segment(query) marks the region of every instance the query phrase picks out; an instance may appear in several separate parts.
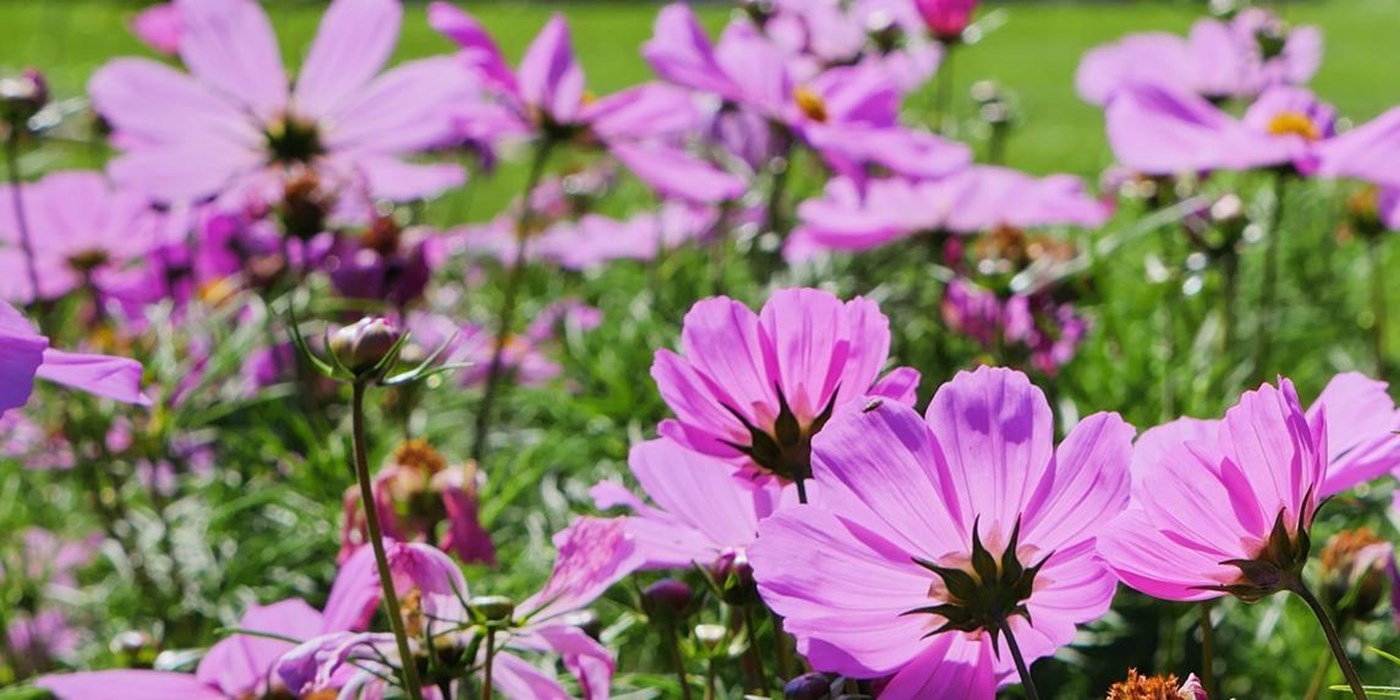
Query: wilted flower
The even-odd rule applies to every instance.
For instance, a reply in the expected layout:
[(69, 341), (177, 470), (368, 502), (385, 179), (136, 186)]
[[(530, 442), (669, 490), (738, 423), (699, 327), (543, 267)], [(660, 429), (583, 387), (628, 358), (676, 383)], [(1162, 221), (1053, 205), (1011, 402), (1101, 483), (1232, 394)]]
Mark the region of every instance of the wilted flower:
[(1320, 554), (1320, 599), (1337, 618), (1343, 620), (1364, 620), (1370, 616), (1386, 598), (1386, 589), (1390, 582), (1387, 568), (1394, 557), (1393, 545), (1378, 538), (1368, 527), (1338, 532), (1327, 541)]
[(1095, 557), (1094, 544), (1109, 519), (1127, 506), (1133, 429), (1114, 414), (1098, 413), (1081, 421), (1058, 448), (1053, 445), (1054, 419), (1043, 394), (1017, 371), (985, 368), (959, 374), (936, 393), (924, 417), (897, 402), (873, 400), (862, 410), (840, 411), (813, 442), (813, 474), (822, 494), (817, 504), (784, 510), (762, 522), (750, 555), (763, 600), (779, 615), (814, 668), (857, 678), (890, 677), (881, 698), (993, 698), (998, 686), (1015, 681), (1009, 644), (1013, 639), (1028, 662), (1049, 655), (1073, 638), (1075, 627), (1107, 612), (1116, 586), (1112, 572)]
[(1114, 684), (1108, 691), (1107, 700), (1210, 700), (1196, 675), (1192, 673), (1183, 684), (1175, 675), (1142, 676), (1136, 669), (1130, 669), (1126, 680)]
[(371, 195), (400, 201), (432, 195), (464, 181), (458, 166), (409, 164), (399, 158), (444, 144), (453, 136), (449, 105), (472, 94), (473, 85), (447, 58), (432, 58), (401, 65), (379, 76), (397, 41), (404, 8), (395, 0), (334, 0), (294, 83), (289, 81), (270, 22), (259, 4), (251, 0), (174, 0), (180, 26), (178, 52), (191, 73), (183, 74), (159, 62), (138, 58), (116, 59), (97, 71), (89, 85), (94, 107), (113, 126), (115, 143), (123, 152), (107, 169), (115, 180), (165, 202), (189, 201), (244, 187), (262, 188), (267, 180), (280, 185), (286, 173), (307, 166), (335, 178), (361, 179)]
[[(373, 485), (374, 503), (384, 537), (402, 541), (428, 541), (457, 556), (465, 563), (495, 564), (495, 551), (489, 535), (480, 525), (478, 493), (483, 477), (472, 463), (451, 465), (424, 440), (416, 439), (402, 443), (377, 475)], [(366, 543), (367, 533), (357, 487), (350, 487), (345, 496), (345, 517), (339, 559), (342, 563)]]
[(786, 289), (775, 292), (758, 314), (727, 296), (701, 300), (686, 315), (681, 336), (681, 353), (658, 349), (651, 370), (662, 396), (677, 417), (661, 422), (659, 432), (690, 449), (739, 463), (756, 472), (799, 483), (810, 473), (810, 442), (837, 410), (870, 395), (906, 403), (912, 402), (919, 374), (911, 368), (899, 368), (880, 378), (889, 355), (889, 324), (875, 303), (860, 297), (845, 303), (829, 293), (815, 289)]

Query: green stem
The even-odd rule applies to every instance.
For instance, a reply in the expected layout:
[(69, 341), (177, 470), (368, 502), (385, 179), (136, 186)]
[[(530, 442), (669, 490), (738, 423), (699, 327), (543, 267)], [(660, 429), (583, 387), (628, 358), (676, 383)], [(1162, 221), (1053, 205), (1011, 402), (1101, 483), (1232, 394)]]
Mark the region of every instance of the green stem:
[(669, 655), (680, 686), (682, 700), (691, 700), (692, 696), (685, 665), (680, 649), (678, 628), (676, 624), (668, 623), (662, 625), (665, 629), (663, 633), (666, 638)]
[(1277, 282), (1281, 241), (1280, 225), (1282, 218), (1288, 175), (1281, 173), (1275, 176), (1274, 189), (1274, 204), (1269, 227), (1266, 233), (1268, 237), (1266, 243), (1264, 275), (1261, 288), (1260, 322), (1255, 361), (1255, 373), (1264, 377), (1270, 357), (1272, 341), (1272, 332), (1275, 319)]
[(6, 155), (7, 169), (15, 218), (18, 229), (20, 246), (25, 262), (25, 268), (33, 297), (32, 302), (37, 304), (40, 299), (39, 278), (22, 193), (22, 179), (19, 158), (21, 131), (20, 125), (15, 125), (10, 131), (7, 140)]
[(1373, 234), (1367, 238), (1369, 265), (1369, 273), (1371, 288), (1371, 309), (1373, 317), (1372, 330), (1372, 348), (1377, 378), (1385, 375), (1386, 368), (1385, 345), (1388, 313), (1383, 268), (1383, 254), (1381, 236)]
[(1366, 700), (1367, 696), (1360, 678), (1347, 656), (1343, 644), (1337, 631), (1320, 602), (1300, 579), (1296, 579), (1290, 589), (1303, 600), (1313, 612), (1322, 628), (1330, 648), (1356, 700)]
[(1228, 353), (1232, 351), (1234, 341), (1236, 321), (1236, 307), (1238, 291), (1238, 280), (1239, 258), (1235, 250), (1231, 249), (1225, 253), (1221, 259), (1222, 291), (1221, 297), (1222, 329), (1222, 353)]
[(1002, 619), (1001, 626), (1003, 635), (1012, 656), (1028, 700), (1039, 700), (1039, 696), (1027, 665), (1012, 632), (1008, 621)]
[(402, 676), (408, 696), (413, 700), (422, 700), (421, 683), (414, 657), (411, 651), (384, 545), (378, 516), (374, 503), (371, 478), (368, 465), (364, 419), (364, 396), (366, 388), (365, 382), (357, 381), (352, 386), (352, 423), (355, 465), (361, 500), (361, 508), (365, 515), (370, 542), (375, 556), (385, 611), (395, 638), (401, 661)]
[(1216, 695), (1216, 691), (1213, 667), (1214, 667), (1215, 645), (1212, 615), (1213, 601), (1207, 600), (1200, 603), (1202, 646), (1201, 675), (1202, 683), (1208, 697)]
[(553, 140), (547, 137), (537, 146), (526, 183), (516, 224), (516, 249), (508, 271), (503, 293), (504, 297), (499, 313), (491, 359), (488, 368), (482, 402), (476, 417), (474, 441), (471, 453), (474, 461), (481, 465), (485, 452), (494, 404), (499, 395), (504, 352), (513, 323), (525, 266), (526, 247), (533, 208), (532, 203), (533, 194), (541, 179), (553, 146)]
[(486, 655), (484, 669), (484, 680), (481, 697), (485, 700), (491, 700), (493, 692), (493, 672), (495, 649), (495, 635), (496, 631), (494, 627), (488, 627), (486, 634)]
[(747, 640), (747, 647), (745, 654), (752, 676), (749, 681), (753, 691), (766, 694), (769, 687), (764, 668), (762, 656), (758, 647), (757, 628), (753, 611), (756, 603), (747, 603), (742, 606), (743, 623), (746, 631)]
[(774, 632), (774, 638), (777, 651), (777, 659), (778, 671), (780, 678), (787, 679), (792, 677), (790, 656), (788, 648), (788, 637), (783, 629), (782, 618), (776, 613), (772, 613), (772, 620)]

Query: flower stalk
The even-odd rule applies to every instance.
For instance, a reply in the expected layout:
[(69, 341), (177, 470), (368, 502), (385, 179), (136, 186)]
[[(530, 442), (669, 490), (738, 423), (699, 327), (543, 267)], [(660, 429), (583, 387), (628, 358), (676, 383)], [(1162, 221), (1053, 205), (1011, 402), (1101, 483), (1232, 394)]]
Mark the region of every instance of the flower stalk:
[(1260, 319), (1255, 360), (1255, 371), (1262, 376), (1266, 371), (1266, 365), (1270, 359), (1273, 327), (1275, 320), (1277, 284), (1281, 239), (1280, 230), (1285, 199), (1288, 175), (1281, 173), (1274, 178), (1274, 200), (1267, 235), (1263, 276), (1261, 290)]
[(364, 397), (367, 386), (366, 381), (357, 381), (352, 384), (352, 425), (356, 474), (370, 541), (374, 553), (386, 615), (389, 621), (401, 660), (401, 676), (410, 700), (422, 700), (422, 687), (402, 617), (399, 600), (392, 579), (377, 512), (373, 505), (372, 481), (368, 466), (364, 419)]
[(499, 396), (504, 353), (518, 304), (518, 297), (524, 274), (526, 249), (533, 211), (532, 199), (554, 146), (554, 139), (545, 136), (535, 150), (516, 223), (516, 245), (504, 285), (502, 306), (499, 311), (491, 358), (486, 375), (483, 397), (476, 418), (474, 441), (471, 453), (473, 461), (483, 464), (494, 405)]
[(1016, 667), (1028, 700), (1039, 700), (1039, 696), (1028, 667), (1012, 631), (1008, 620), (1004, 617), (1000, 624), (1001, 629)]
[(1301, 578), (1295, 577), (1289, 589), (1305, 602), (1316, 617), (1323, 631), (1329, 646), (1356, 700), (1367, 700), (1367, 695), (1359, 675), (1350, 661), (1347, 655), (1339, 634), (1326, 612), (1322, 604), (1303, 582)]
[(16, 123), (11, 125), (6, 141), (6, 163), (13, 208), (18, 231), (20, 248), (24, 258), (27, 278), (33, 297), (33, 301), (37, 302), (40, 295), (39, 279), (22, 191), (23, 182), (19, 156), (22, 133), (22, 124)]

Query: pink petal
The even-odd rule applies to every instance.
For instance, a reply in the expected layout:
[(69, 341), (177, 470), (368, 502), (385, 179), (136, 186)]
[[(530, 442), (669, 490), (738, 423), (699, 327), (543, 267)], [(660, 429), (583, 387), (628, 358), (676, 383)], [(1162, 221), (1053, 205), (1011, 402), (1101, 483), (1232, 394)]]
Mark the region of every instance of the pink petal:
[(430, 164), (412, 164), (395, 158), (375, 156), (359, 158), (355, 164), (365, 179), (370, 192), (376, 197), (400, 202), (431, 198), (464, 184), (466, 180), (466, 173), (458, 166), (450, 163)]
[(1168, 538), (1163, 530), (1142, 510), (1130, 509), (1112, 521), (1097, 539), (1097, 549), (1124, 584), (1151, 596), (1167, 600), (1196, 601), (1221, 597), (1224, 593), (1203, 589), (1203, 587), (1231, 583), (1239, 577), (1239, 569), (1218, 563), (1231, 556), (1185, 546)]
[(239, 103), (248, 106), (258, 118), (266, 122), (276, 117), (287, 106), (288, 84), (275, 33), (267, 16), (254, 0), (174, 0), (184, 24), (180, 50), (181, 59), (194, 75)]
[(72, 353), (51, 349), (43, 352), (43, 363), (36, 373), (37, 377), (119, 402), (148, 406), (152, 402), (140, 390), (142, 370), (140, 363), (127, 359), (103, 355)]
[(642, 145), (615, 143), (610, 145), (609, 150), (628, 170), (654, 190), (660, 197), (710, 204), (737, 199), (745, 191), (745, 185), (739, 178), (674, 147), (662, 145)]
[(559, 123), (572, 123), (578, 115), (584, 95), (584, 75), (574, 56), (567, 23), (563, 15), (556, 13), (531, 43), (520, 63), (518, 77), (521, 97), (526, 104), (537, 108)]
[(1326, 480), (1318, 495), (1324, 498), (1381, 476), (1400, 467), (1400, 437), (1394, 433), (1400, 429), (1400, 411), (1387, 391), (1388, 385), (1384, 382), (1373, 380), (1360, 373), (1353, 372), (1336, 375), (1306, 412), (1309, 425), (1316, 426), (1324, 421), (1327, 436), (1329, 465)]
[(1238, 145), (1247, 141), (1238, 123), (1203, 98), (1150, 86), (1136, 86), (1118, 92), (1109, 103), (1105, 113), (1109, 141), (1116, 157), (1122, 165), (1149, 174), (1173, 174), (1233, 167), (1245, 161)]
[(569, 527), (555, 535), (554, 540), (558, 553), (553, 571), (542, 590), (520, 604), (517, 609), (521, 615), (530, 616), (533, 622), (542, 624), (560, 615), (577, 610), (591, 603), (615, 583), (638, 569), (642, 562), (622, 520), (591, 517), (576, 518)]
[[(259, 695), (266, 691), (266, 682), (272, 673), (275, 662), (285, 653), (293, 648), (295, 644), (276, 639), (235, 633), (214, 645), (199, 663), (196, 676), (201, 682), (218, 688), (229, 696)], [(301, 599), (291, 599), (265, 606), (251, 606), (238, 624), (238, 629), (287, 637), (299, 641), (311, 639), (322, 632), (322, 615)]]
[(879, 696), (883, 700), (918, 700), (926, 698), (950, 698), (955, 697), (971, 699), (995, 698), (997, 688), (996, 676), (993, 671), (991, 645), (979, 637), (974, 637), (952, 632), (930, 638), (917, 656), (900, 670), (882, 689)]
[(493, 667), (493, 687), (506, 698), (530, 698), (540, 700), (574, 700), (557, 680), (529, 663), (510, 653), (499, 653), (494, 656)]
[(468, 75), (448, 57), (437, 57), (405, 63), (383, 74), (355, 93), (337, 102), (327, 117), (329, 125), (326, 130), (325, 141), (329, 150), (392, 155), (414, 152), (444, 145), (454, 137), (454, 113), (451, 106), (472, 97), (473, 85)]
[(37, 686), (53, 693), (58, 700), (88, 700), (99, 697), (105, 700), (227, 700), (224, 693), (201, 682), (192, 674), (139, 670), (117, 670), (53, 675), (43, 676), (36, 681)]
[(658, 75), (669, 82), (701, 92), (710, 92), (732, 100), (740, 99), (740, 90), (718, 64), (712, 45), (691, 8), (683, 3), (672, 3), (659, 12), (654, 26), (653, 37), (642, 46), (643, 55)]
[(782, 491), (775, 485), (760, 485), (738, 474), (733, 464), (690, 451), (667, 439), (658, 439), (636, 444), (629, 453), (629, 467), (647, 494), (668, 514), (707, 536), (711, 557), (727, 549), (741, 549), (752, 543), (756, 536), (758, 522), (775, 510)]
[(240, 146), (212, 141), (190, 142), (145, 148), (125, 153), (108, 163), (108, 173), (117, 184), (163, 203), (180, 203), (206, 198), (233, 186), (240, 178), (251, 176), (263, 166), (264, 154)]
[(1095, 535), (1109, 519), (1121, 512), (1128, 504), (1130, 489), (1129, 467), (1132, 457), (1134, 428), (1114, 413), (1099, 413), (1087, 417), (1074, 428), (1057, 449), (1054, 461), (1029, 499), (1021, 507), (1023, 514), (1023, 541), (1031, 543), (1045, 551), (1062, 550)]
[(333, 115), (338, 107), (364, 88), (379, 72), (388, 60), (397, 42), (403, 13), (402, 4), (397, 0), (334, 0), (325, 12), (316, 36), (298, 76), (293, 97), (297, 110), (302, 116), (317, 120)]
[[(772, 360), (761, 334), (758, 316), (745, 305), (723, 296), (700, 301), (693, 305), (684, 318), (681, 342), (685, 362), (695, 373), (688, 378), (689, 385), (662, 385), (658, 377), (658, 387), (673, 410), (688, 403), (686, 393), (716, 405), (705, 410), (707, 415), (726, 415), (732, 410), (758, 426), (778, 415), (774, 371), (769, 371)], [(748, 436), (734, 417), (730, 416), (716, 427), (733, 426), (730, 431), (738, 429), (745, 444)]]
[(7, 303), (0, 302), (0, 412), (24, 405), (32, 392), (35, 373), (42, 364), (48, 341), (36, 332), (25, 317)]
[(428, 10), (428, 20), (431, 27), (459, 45), (469, 66), (476, 70), (489, 85), (509, 95), (515, 95), (518, 91), (514, 73), (488, 31), (471, 15), (446, 2), (437, 1), (430, 4)]
[(135, 15), (130, 22), (130, 27), (133, 33), (138, 39), (157, 52), (166, 55), (173, 55), (178, 51), (182, 32), (182, 24), (178, 10), (173, 3), (165, 2), (149, 6)]
[(120, 58), (103, 65), (90, 79), (88, 87), (95, 110), (105, 118), (119, 134), (153, 144), (174, 143), (193, 140), (215, 140), (252, 149), (261, 147), (262, 138), (260, 131), (250, 116), (240, 110), (239, 103), (167, 65), (146, 59)]

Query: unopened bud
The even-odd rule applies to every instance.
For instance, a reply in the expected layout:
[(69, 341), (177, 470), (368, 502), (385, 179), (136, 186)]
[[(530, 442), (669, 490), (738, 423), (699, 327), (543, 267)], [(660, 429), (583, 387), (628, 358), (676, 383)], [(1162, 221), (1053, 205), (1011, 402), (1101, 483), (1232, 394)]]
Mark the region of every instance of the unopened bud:
[(754, 600), (757, 595), (757, 588), (752, 569), (743, 553), (732, 553), (724, 556), (716, 562), (713, 573), (721, 588), (723, 601), (731, 605), (745, 605)]
[(506, 623), (510, 621), (515, 611), (515, 604), (513, 600), (504, 596), (479, 596), (472, 598), (469, 602), (469, 607), (478, 620), (485, 623)]
[(642, 593), (642, 606), (647, 615), (654, 620), (668, 623), (687, 617), (695, 596), (690, 586), (681, 581), (673, 579), (663, 579), (647, 587)]
[(789, 681), (784, 685), (783, 692), (784, 700), (826, 700), (830, 698), (831, 682), (825, 674), (813, 672), (801, 675)]
[(0, 79), (0, 102), (3, 106), (5, 116), (12, 125), (22, 125), (41, 110), (49, 101), (49, 92), (46, 80), (37, 70), (27, 69), (18, 75)]
[(727, 636), (727, 631), (724, 626), (715, 624), (700, 624), (695, 626), (694, 631), (694, 635), (697, 641), (706, 648), (711, 651), (715, 650), (724, 641)]
[(330, 339), (330, 349), (340, 363), (356, 375), (363, 375), (386, 363), (386, 358), (394, 351), (403, 333), (388, 320), (380, 317), (366, 317), (352, 325), (340, 328)]

